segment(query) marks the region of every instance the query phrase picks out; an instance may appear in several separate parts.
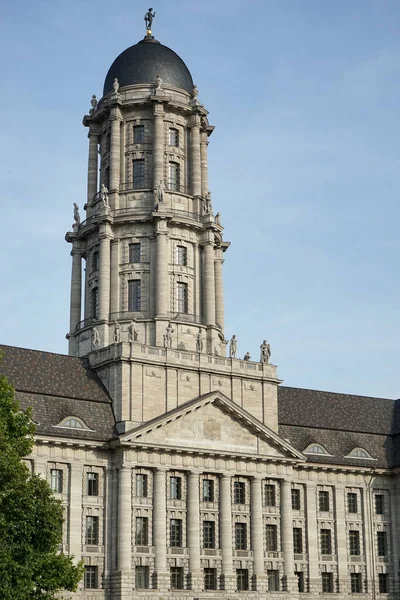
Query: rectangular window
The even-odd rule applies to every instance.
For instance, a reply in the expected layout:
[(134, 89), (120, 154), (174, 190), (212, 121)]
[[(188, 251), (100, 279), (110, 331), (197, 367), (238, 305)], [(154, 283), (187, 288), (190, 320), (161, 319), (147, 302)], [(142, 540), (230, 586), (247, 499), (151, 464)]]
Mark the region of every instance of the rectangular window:
[(145, 163), (144, 159), (133, 159), (133, 189), (143, 189), (145, 186)]
[(237, 587), (237, 591), (244, 591), (249, 590), (249, 582), (248, 569), (236, 569)]
[(148, 544), (148, 517), (136, 517), (135, 543), (136, 545), (147, 546)]
[(181, 477), (172, 476), (171, 478), (170, 476), (170, 498), (173, 499), (181, 500), (182, 498), (182, 482)]
[(302, 554), (303, 550), (302, 541), (302, 529), (300, 528), (293, 528), (293, 550), (295, 554)]
[(300, 510), (301, 506), (301, 501), (300, 490), (296, 488), (294, 488), (291, 490), (292, 510)]
[(322, 586), (322, 592), (325, 593), (333, 593), (333, 573), (324, 572), (321, 574)]
[(321, 554), (324, 555), (331, 555), (332, 553), (331, 533), (331, 529), (321, 529), (320, 533), (321, 545)]
[(276, 552), (277, 550), (277, 525), (267, 524), (266, 527), (266, 550), (270, 552)]
[(181, 282), (177, 282), (177, 312), (183, 314), (188, 314), (188, 284)]
[(179, 191), (180, 189), (180, 167), (179, 163), (174, 162), (170, 162), (169, 165), (169, 189), (173, 191)]
[(170, 519), (170, 547), (182, 547), (182, 520), (178, 519)]
[(110, 187), (110, 168), (108, 165), (105, 169), (104, 178), (104, 183), (106, 188), (109, 189)]
[(350, 493), (350, 491), (347, 495), (347, 508), (349, 513), (357, 513), (358, 511), (358, 503), (357, 494), (355, 493)]
[(142, 474), (138, 473), (140, 474), (136, 474), (136, 496), (140, 498), (143, 498), (148, 496), (148, 478), (147, 474)]
[(95, 271), (99, 269), (99, 252), (98, 250), (94, 250), (92, 254), (92, 271)]
[(90, 516), (86, 516), (86, 520), (85, 543), (88, 545), (98, 545), (99, 541), (99, 518), (96, 516), (92, 516), (88, 515)]
[(329, 492), (327, 491), (319, 491), (319, 511), (322, 512), (328, 512), (329, 510)]
[(133, 243), (129, 244), (129, 262), (132, 263), (140, 263), (141, 261), (141, 244), (139, 243)]
[(388, 577), (387, 573), (379, 573), (379, 593), (383, 594), (384, 593), (388, 593), (389, 591), (388, 581)]
[(247, 548), (247, 527), (246, 523), (235, 523), (235, 549), (242, 550), (248, 549)]
[(140, 312), (141, 308), (141, 280), (128, 280), (128, 312)]
[(377, 534), (377, 542), (378, 556), (387, 556), (387, 535), (386, 531), (378, 531)]
[(234, 484), (234, 503), (237, 504), (245, 504), (245, 482), (235, 481)]
[(179, 147), (179, 131), (175, 128), (169, 128), (169, 145), (175, 147)]
[(376, 494), (375, 497), (375, 510), (376, 514), (380, 514), (380, 515), (384, 514), (385, 510), (383, 509), (385, 508), (384, 503), (384, 495), (382, 494)]
[(358, 530), (350, 530), (349, 533), (349, 551), (351, 556), (359, 556), (360, 554), (360, 535)]
[(92, 472), (88, 472), (87, 475), (87, 495), (90, 496), (98, 496), (99, 490), (99, 478), (98, 473)]
[(171, 589), (184, 589), (184, 574), (183, 567), (171, 567), (170, 569), (171, 583)]
[(143, 144), (144, 142), (144, 134), (145, 132), (144, 125), (137, 125), (133, 127), (133, 143), (136, 144)]
[(280, 583), (279, 570), (272, 569), (267, 571), (268, 583), (268, 591), (270, 592), (274, 592), (279, 591), (280, 587)]
[(362, 578), (361, 573), (352, 573), (350, 574), (351, 580), (351, 593), (361, 593), (362, 591)]
[(214, 481), (209, 479), (204, 479), (203, 482), (203, 501), (208, 502), (213, 502), (214, 500)]
[(205, 568), (204, 571), (204, 589), (207, 590), (216, 590), (217, 588), (217, 570), (214, 568)]
[(85, 565), (84, 582), (84, 588), (87, 589), (98, 589), (98, 567), (96, 566), (89, 566)]
[(96, 288), (92, 288), (91, 293), (90, 301), (91, 305), (91, 317), (95, 320), (97, 320), (99, 315), (99, 294), (98, 287), (94, 287)]
[(51, 490), (56, 493), (62, 493), (63, 489), (63, 471), (60, 469), (51, 469), (50, 476), (51, 474), (51, 479), (50, 484)]
[(271, 484), (266, 484), (265, 487), (265, 505), (268, 506), (276, 506), (276, 494), (275, 485)]
[(298, 586), (298, 590), (300, 593), (304, 593), (305, 592), (304, 577), (304, 572), (302, 572), (296, 571), (295, 574), (297, 576)]
[(135, 585), (136, 589), (149, 589), (149, 568), (150, 567), (146, 566), (139, 565), (135, 567)]
[(183, 246), (177, 246), (177, 264), (182, 266), (186, 266), (187, 264), (187, 248)]
[(213, 521), (204, 521), (203, 524), (203, 547), (206, 548), (215, 548), (215, 522)]

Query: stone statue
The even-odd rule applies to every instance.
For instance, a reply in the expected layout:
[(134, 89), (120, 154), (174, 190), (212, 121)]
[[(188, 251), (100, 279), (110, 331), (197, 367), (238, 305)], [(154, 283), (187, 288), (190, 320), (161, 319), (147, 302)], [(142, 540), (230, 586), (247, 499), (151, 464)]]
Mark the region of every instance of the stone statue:
[(163, 181), (164, 180), (160, 179), (157, 188), (157, 199), (158, 203), (163, 203), (164, 201), (164, 186)]
[(75, 203), (73, 203), (74, 209), (74, 220), (73, 229), (77, 229), (80, 223), (80, 219), (79, 208), (77, 204)]
[(263, 363), (268, 363), (271, 355), (270, 345), (265, 339), (262, 344), (260, 346), (260, 362)]
[(118, 322), (116, 320), (114, 323), (114, 343), (119, 343), (120, 341), (120, 326)]
[(153, 20), (156, 14), (155, 10), (153, 13), (153, 8), (149, 8), (144, 17), (144, 18), (146, 25), (146, 29), (147, 31), (151, 31), (152, 25)]
[(164, 345), (165, 348), (172, 347), (172, 333), (174, 332), (174, 328), (173, 330), (171, 323), (169, 323), (165, 331), (165, 333), (163, 337)]
[(115, 78), (113, 82), (113, 85), (114, 93), (118, 93), (119, 87), (119, 83), (117, 78)]
[(161, 90), (162, 86), (162, 79), (160, 75), (157, 75), (156, 78), (156, 91), (159, 90)]
[(102, 200), (105, 207), (107, 207), (109, 206), (108, 199), (108, 190), (106, 186), (102, 182), (101, 189), (101, 200)]
[(220, 218), (220, 212), (218, 212), (215, 216), (215, 222), (217, 225), (221, 225)]
[(196, 351), (200, 353), (203, 351), (203, 331), (200, 329), (197, 334), (196, 339)]
[(198, 93), (198, 89), (197, 85), (193, 85), (192, 95), (191, 93), (192, 98), (193, 98), (197, 99)]
[(230, 341), (229, 346), (229, 357), (232, 358), (236, 358), (237, 344), (237, 340), (236, 335), (233, 335)]
[(128, 330), (128, 342), (131, 343), (134, 341), (138, 341), (138, 332), (135, 328), (135, 322), (136, 321), (132, 320), (129, 325)]
[(89, 114), (93, 114), (94, 113), (96, 109), (98, 104), (98, 99), (97, 101), (96, 95), (92, 95), (91, 101), (90, 101), (92, 108), (90, 109)]
[(94, 348), (97, 348), (100, 344), (100, 338), (98, 329), (95, 326), (92, 331), (92, 343)]
[(243, 359), (245, 361), (249, 361), (251, 360), (251, 356), (250, 352), (246, 352), (246, 353)]
[(208, 192), (205, 198), (203, 198), (203, 213), (206, 214), (210, 214), (212, 213), (211, 196), (211, 192)]

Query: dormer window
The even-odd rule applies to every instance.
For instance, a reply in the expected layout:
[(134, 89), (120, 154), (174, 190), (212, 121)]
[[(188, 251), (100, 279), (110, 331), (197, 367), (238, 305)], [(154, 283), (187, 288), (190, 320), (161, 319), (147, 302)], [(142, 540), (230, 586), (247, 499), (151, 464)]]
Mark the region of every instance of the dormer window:
[(321, 445), (316, 443), (312, 443), (314, 444), (310, 444), (304, 451), (304, 454), (311, 454), (318, 455), (333, 456)]
[(90, 428), (85, 424), (83, 420), (78, 417), (72, 416), (71, 416), (64, 419), (56, 426), (58, 427), (69, 428), (73, 429), (86, 430), (90, 430)]
[(365, 449), (360, 447), (356, 447), (344, 458), (353, 458), (360, 459), (375, 460)]

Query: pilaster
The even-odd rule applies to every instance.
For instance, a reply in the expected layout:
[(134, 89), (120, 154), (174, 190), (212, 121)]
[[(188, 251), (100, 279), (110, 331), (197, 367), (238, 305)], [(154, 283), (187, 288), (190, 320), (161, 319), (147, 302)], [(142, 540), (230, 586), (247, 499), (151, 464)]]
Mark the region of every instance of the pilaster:
[(167, 516), (166, 505), (166, 469), (157, 468), (154, 473), (154, 485), (153, 530), (153, 544), (155, 548), (155, 570), (157, 581), (157, 588), (161, 591), (166, 591), (169, 586), (169, 577), (167, 571), (167, 562), (166, 558), (167, 554), (166, 548), (167, 540), (166, 520)]
[(224, 590), (233, 592), (236, 586), (233, 571), (232, 515), (231, 500), (231, 477), (228, 475), (222, 475), (220, 478), (220, 545), (222, 553), (222, 574), (221, 579)]
[(188, 493), (187, 516), (187, 542), (189, 550), (189, 568), (192, 586), (193, 590), (198, 591), (201, 578), (200, 555), (200, 512), (199, 489), (199, 471), (191, 471), (188, 476)]
[(75, 340), (74, 335), (76, 331), (76, 327), (81, 319), (81, 307), (82, 285), (82, 277), (81, 268), (82, 252), (79, 241), (74, 240), (71, 253), (72, 259), (71, 287), (70, 298), (70, 332), (71, 336), (69, 339), (69, 354), (75, 354)]
[(265, 592), (267, 588), (267, 580), (264, 569), (264, 551), (263, 542), (264, 530), (262, 506), (262, 476), (254, 476), (251, 480), (251, 534), (253, 557), (254, 588), (259, 592)]
[(191, 192), (193, 196), (197, 196), (201, 195), (202, 189), (201, 164), (200, 141), (200, 115), (195, 114), (192, 118), (193, 119), (190, 130), (190, 147), (191, 169)]
[(69, 553), (74, 556), (77, 561), (81, 559), (82, 545), (82, 529), (85, 525), (82, 520), (82, 493), (83, 477), (82, 466), (78, 462), (70, 464), (69, 498), (69, 526), (68, 535)]
[(88, 134), (89, 142), (88, 171), (87, 200), (87, 206), (89, 207), (92, 205), (94, 196), (97, 192), (98, 180), (98, 152), (99, 136), (99, 132), (91, 127)]
[(204, 199), (206, 197), (209, 190), (208, 187), (208, 137), (206, 131), (201, 131), (200, 138), (200, 146), (201, 168), (201, 195)]
[(222, 334), (224, 331), (224, 303), (223, 280), (223, 266), (222, 249), (218, 247), (215, 252), (214, 270), (215, 278), (215, 315), (216, 323), (221, 326)]
[(155, 102), (154, 106), (153, 129), (154, 134), (153, 141), (153, 187), (156, 188), (160, 180), (164, 180), (164, 127), (164, 109), (163, 104), (159, 102)]
[(294, 571), (293, 533), (293, 523), (292, 506), (291, 493), (292, 485), (290, 480), (284, 480), (281, 484), (281, 526), (282, 548), (284, 556), (284, 575), (282, 581), (284, 591), (293, 592), (297, 592), (297, 580)]
[(121, 120), (120, 110), (119, 107), (113, 107), (110, 116), (111, 130), (110, 153), (110, 205), (112, 209), (119, 209), (118, 197), (120, 180), (120, 158), (121, 152), (120, 148), (121, 144), (120, 138)]

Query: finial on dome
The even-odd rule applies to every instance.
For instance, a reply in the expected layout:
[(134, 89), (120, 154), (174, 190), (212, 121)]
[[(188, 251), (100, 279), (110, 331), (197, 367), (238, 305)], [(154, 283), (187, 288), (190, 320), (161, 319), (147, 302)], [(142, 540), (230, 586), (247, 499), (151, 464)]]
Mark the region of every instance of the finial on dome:
[(152, 37), (152, 23), (156, 14), (155, 10), (153, 13), (153, 8), (149, 8), (144, 17), (145, 22), (146, 26), (146, 37)]

